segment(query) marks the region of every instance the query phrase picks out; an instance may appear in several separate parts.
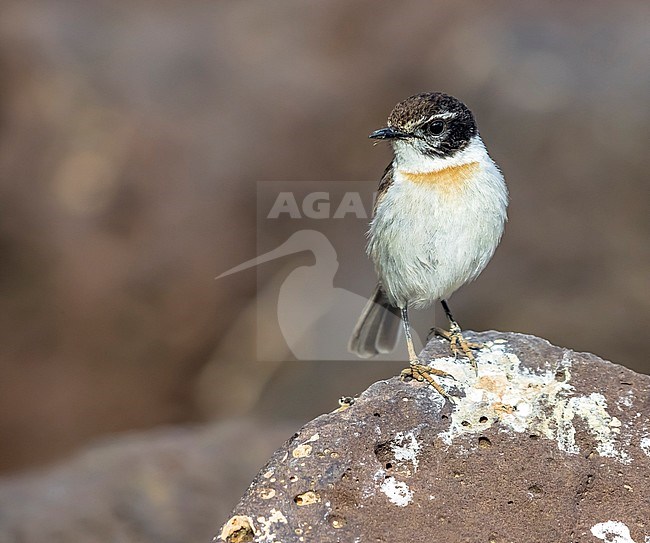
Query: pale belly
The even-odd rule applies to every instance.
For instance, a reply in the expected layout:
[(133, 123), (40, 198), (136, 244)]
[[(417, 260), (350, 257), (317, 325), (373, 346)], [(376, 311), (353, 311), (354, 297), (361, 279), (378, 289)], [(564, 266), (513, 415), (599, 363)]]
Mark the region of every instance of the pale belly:
[(476, 278), (490, 260), (501, 238), (506, 216), (507, 194), (502, 178), (496, 175), (492, 178), (477, 179), (453, 193), (401, 180), (392, 185), (380, 203), (370, 228), (368, 250), (389, 300), (398, 307), (425, 307), (438, 300), (447, 298), (462, 285)]

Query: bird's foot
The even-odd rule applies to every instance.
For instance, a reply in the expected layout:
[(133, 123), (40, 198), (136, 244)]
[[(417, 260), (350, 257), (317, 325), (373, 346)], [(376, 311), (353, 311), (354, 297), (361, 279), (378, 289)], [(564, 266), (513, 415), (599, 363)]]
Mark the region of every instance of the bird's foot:
[(478, 369), (476, 360), (472, 351), (472, 349), (478, 350), (483, 348), (485, 344), (467, 341), (463, 336), (461, 329), (457, 323), (452, 321), (450, 325), (450, 330), (448, 331), (435, 327), (431, 329), (432, 333), (445, 339), (450, 342), (450, 348), (455, 357), (457, 357), (462, 354), (466, 356), (469, 360), (477, 375), (478, 373)]
[(402, 370), (400, 377), (404, 380), (408, 380), (412, 379), (422, 382), (426, 382), (432, 386), (436, 391), (446, 399), (451, 400), (450, 396), (446, 392), (439, 383), (436, 382), (432, 375), (455, 378), (450, 374), (443, 371), (420, 363), (419, 359), (415, 359), (409, 362), (409, 367)]

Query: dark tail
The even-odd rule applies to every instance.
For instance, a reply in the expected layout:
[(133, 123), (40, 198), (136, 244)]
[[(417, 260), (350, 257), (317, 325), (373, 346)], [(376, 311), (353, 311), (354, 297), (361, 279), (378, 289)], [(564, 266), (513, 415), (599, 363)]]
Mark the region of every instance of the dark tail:
[(368, 358), (380, 354), (388, 353), (395, 349), (398, 338), (400, 327), (399, 309), (389, 303), (380, 285), (378, 285), (364, 308), (350, 339), (348, 346), (350, 352), (362, 358)]

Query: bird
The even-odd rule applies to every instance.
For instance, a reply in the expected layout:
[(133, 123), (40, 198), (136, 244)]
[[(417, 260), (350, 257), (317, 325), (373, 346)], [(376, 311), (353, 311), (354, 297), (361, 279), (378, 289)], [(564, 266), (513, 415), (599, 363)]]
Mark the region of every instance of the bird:
[(449, 374), (421, 363), (414, 349), (408, 312), (412, 308), (427, 308), (439, 300), (449, 321), (449, 331), (433, 328), (433, 332), (448, 340), (455, 356), (466, 356), (477, 373), (478, 369), (472, 349), (481, 347), (466, 340), (449, 307), (448, 299), (460, 287), (476, 279), (491, 259), (502, 237), (507, 219), (508, 191), (503, 174), (488, 152), (480, 136), (474, 115), (465, 104), (453, 96), (440, 92), (427, 92), (411, 96), (397, 104), (389, 115), (386, 126), (371, 133), (368, 138), (390, 142), (394, 156), (380, 180), (368, 233), (366, 251), (376, 270), (378, 282), (353, 331), (348, 346), (349, 351), (363, 358), (393, 351), (401, 328), (395, 325), (396, 318), (402, 321), (409, 357), (409, 365), (402, 376), (428, 381), (442, 396), (448, 396), (433, 377)]

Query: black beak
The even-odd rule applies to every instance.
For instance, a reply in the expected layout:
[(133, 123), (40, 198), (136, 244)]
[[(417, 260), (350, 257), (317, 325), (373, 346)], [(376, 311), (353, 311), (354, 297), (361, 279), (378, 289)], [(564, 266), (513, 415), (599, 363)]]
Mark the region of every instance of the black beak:
[(401, 139), (409, 137), (409, 134), (403, 133), (396, 130), (390, 127), (386, 127), (375, 131), (369, 135), (369, 138), (374, 139)]

